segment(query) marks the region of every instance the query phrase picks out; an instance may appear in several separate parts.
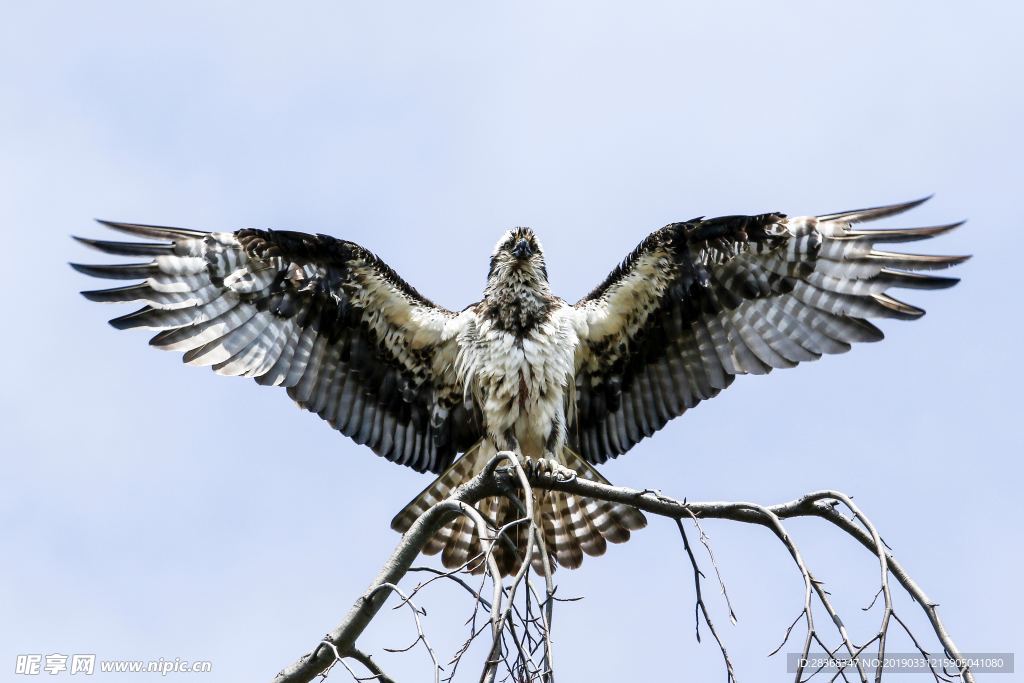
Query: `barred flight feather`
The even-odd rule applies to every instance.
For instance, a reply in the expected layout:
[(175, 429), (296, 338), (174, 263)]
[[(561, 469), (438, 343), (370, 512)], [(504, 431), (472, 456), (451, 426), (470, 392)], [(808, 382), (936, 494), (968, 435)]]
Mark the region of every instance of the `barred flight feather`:
[[(919, 201), (814, 217), (789, 218), (779, 213), (672, 224), (648, 236), (600, 286), (576, 305), (588, 327), (577, 350), (577, 420), (570, 428), (571, 442), (591, 463), (601, 463), (626, 451), (702, 400), (713, 397), (739, 374), (761, 374), (848, 350), (853, 342), (879, 341), (883, 335), (868, 319), (881, 318), (916, 319), (925, 311), (890, 296), (889, 288), (940, 289), (954, 285), (958, 279), (919, 273), (961, 264), (969, 257), (908, 254), (874, 249), (876, 243), (915, 242), (947, 233), (963, 223), (921, 228), (870, 230), (853, 229), (851, 225), (896, 215), (923, 203)], [(649, 399), (638, 403), (617, 401), (617, 395), (638, 394)], [(647, 300), (642, 308), (633, 302)]]
[[(350, 242), (289, 232), (242, 230), (235, 233), (208, 233), (195, 230), (102, 221), (104, 225), (124, 233), (167, 242), (117, 242), (79, 238), (82, 243), (107, 254), (154, 257), (149, 263), (118, 265), (72, 265), (83, 274), (109, 279), (145, 279), (130, 286), (82, 292), (90, 300), (102, 302), (143, 301), (144, 308), (110, 321), (117, 329), (144, 328), (159, 330), (150, 343), (159, 348), (183, 352), (185, 363), (211, 367), (218, 374), (253, 377), (259, 383), (285, 387), (297, 402), (384, 457), (400, 461), (418, 470), (441, 471), (480, 436), (475, 425), (432, 425), (419, 417), (439, 406), (450, 406), (460, 394), (441, 356), (446, 328), (458, 328), (458, 314), (439, 308), (421, 296), (373, 254)], [(359, 419), (351, 419), (353, 411), (339, 411), (338, 402), (358, 397)], [(395, 384), (413, 388), (404, 395), (416, 403), (395, 400)], [(413, 354), (407, 346), (415, 335), (421, 349)], [(415, 422), (416, 439), (405, 438), (410, 425)], [(350, 388), (339, 394), (341, 384)]]

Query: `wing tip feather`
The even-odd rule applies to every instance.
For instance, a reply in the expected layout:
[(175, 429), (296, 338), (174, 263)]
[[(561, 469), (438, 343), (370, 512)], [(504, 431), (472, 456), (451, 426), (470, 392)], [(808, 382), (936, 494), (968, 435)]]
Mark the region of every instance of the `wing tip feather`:
[(101, 265), (69, 262), (68, 265), (77, 272), (94, 277), (105, 279), (144, 279), (154, 274), (158, 269), (155, 262), (144, 263)]
[(890, 312), (891, 317), (898, 319), (909, 320), (919, 319), (925, 315), (925, 310), (889, 296), (885, 294), (874, 294), (870, 297)]
[(71, 234), (71, 238), (87, 247), (106, 254), (125, 256), (152, 256), (162, 254), (172, 254), (175, 248), (173, 243), (153, 242), (119, 242), (87, 238)]
[(925, 240), (948, 233), (964, 225), (968, 221), (964, 219), (956, 222), (941, 225), (915, 228), (897, 229), (855, 230), (846, 229), (838, 239), (850, 239), (874, 243), (904, 243)]
[(131, 286), (105, 289), (89, 290), (84, 290), (79, 292), (81, 296), (90, 301), (101, 303), (117, 303), (135, 300), (141, 297), (132, 295), (146, 286), (144, 285), (129, 285)]
[(817, 216), (819, 221), (843, 221), (853, 223), (875, 220), (900, 214), (915, 208), (923, 204), (934, 197), (934, 193), (917, 199), (901, 203), (845, 211)]
[(109, 324), (116, 329), (121, 330), (131, 329), (145, 324), (140, 322), (140, 318), (142, 318), (148, 313), (153, 310), (151, 306), (145, 306), (135, 311), (115, 318), (108, 321)]
[(96, 222), (108, 228), (129, 234), (154, 238), (171, 238), (200, 239), (206, 236), (208, 232), (191, 229), (114, 221), (105, 219), (95, 218)]

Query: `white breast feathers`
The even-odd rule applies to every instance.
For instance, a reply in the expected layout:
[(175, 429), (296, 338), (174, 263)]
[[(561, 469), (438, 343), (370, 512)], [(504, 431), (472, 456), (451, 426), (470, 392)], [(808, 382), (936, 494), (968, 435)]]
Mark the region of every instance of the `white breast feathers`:
[(558, 456), (565, 441), (566, 410), (573, 400), (574, 356), (578, 339), (570, 317), (571, 310), (563, 304), (544, 321), (521, 337), (499, 329), (486, 319), (480, 320), (460, 335), (457, 369), (461, 381), (481, 411), (486, 433), (497, 449), (518, 449), (524, 456), (536, 458)]

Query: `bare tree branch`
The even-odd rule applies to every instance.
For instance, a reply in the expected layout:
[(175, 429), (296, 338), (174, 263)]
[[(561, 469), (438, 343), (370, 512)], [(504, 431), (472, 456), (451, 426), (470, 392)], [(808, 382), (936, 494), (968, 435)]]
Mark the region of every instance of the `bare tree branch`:
[(700, 569), (689, 543), (682, 520), (677, 518), (675, 522), (683, 540), (684, 548), (691, 564), (694, 576), (695, 590), (695, 630), (697, 641), (700, 642), (700, 615), (704, 618), (709, 630), (719, 646), (727, 671), (727, 679), (729, 683), (733, 683), (736, 679), (733, 664), (709, 614), (703, 599), (701, 579), (705, 577)]
[(350, 652), (349, 656), (362, 664), (371, 673), (370, 677), (363, 680), (374, 680), (380, 683), (395, 683), (395, 681), (383, 671), (377, 663), (367, 654), (353, 647)]
[[(946, 654), (952, 659), (961, 659), (958, 649), (938, 614), (937, 603), (931, 600), (893, 556), (880, 538), (876, 541), (872, 534), (838, 512), (828, 501), (844, 501), (850, 499), (844, 494), (830, 489), (806, 494), (799, 499), (763, 508), (781, 520), (799, 517), (819, 517), (841, 529), (870, 551), (883, 555), (889, 572), (925, 612)], [(771, 526), (771, 522), (758, 510), (761, 506), (743, 502), (686, 502), (673, 499), (651, 490), (642, 491), (623, 487), (608, 486), (581, 478), (568, 482), (549, 482), (548, 488), (570, 492), (607, 501), (627, 503), (647, 512), (676, 519), (691, 513), (700, 519), (722, 519)], [(958, 673), (966, 683), (975, 681), (968, 667)]]
[[(748, 502), (694, 502), (675, 500), (656, 491), (611, 486), (581, 478), (562, 468), (523, 463), (512, 453), (499, 453), (478, 475), (453, 491), (450, 497), (428, 509), (406, 532), (379, 574), (338, 625), (311, 651), (278, 673), (274, 683), (306, 682), (327, 671), (334, 663), (350, 657), (360, 662), (373, 674), (367, 680), (391, 681), (371, 659), (356, 648), (356, 641), (393, 591), (414, 609), (419, 640), (427, 641), (411, 598), (438, 578), (454, 580), (475, 598), (469, 638), (453, 659), (453, 671), (475, 637), (489, 625), (492, 639), (481, 681), (493, 682), (502, 663), (513, 679), (551, 681), (554, 669), (550, 633), (555, 598), (550, 561), (535, 511), (535, 496), (547, 491), (563, 491), (583, 497), (630, 505), (646, 512), (676, 520), (695, 575), (697, 608), (721, 647), (730, 680), (735, 680), (732, 664), (705, 608), (701, 590), (702, 575), (682, 524), (687, 517), (695, 523), (713, 565), (731, 617), (736, 620), (709, 543), (697, 520), (717, 519), (756, 524), (769, 528), (788, 550), (804, 579), (804, 608), (787, 630), (778, 652), (802, 617), (807, 629), (802, 653), (806, 655), (814, 642), (831, 655), (844, 648), (862, 681), (868, 681), (858, 657), (875, 642), (882, 661), (891, 618), (907, 628), (894, 612), (888, 577), (893, 576), (925, 613), (946, 655), (953, 660), (963, 659), (938, 614), (937, 607), (895, 559), (872, 523), (847, 495), (834, 490), (818, 491), (786, 503), (764, 506)], [(882, 596), (883, 612), (878, 632), (864, 646), (854, 646), (827, 593), (808, 568), (782, 521), (800, 517), (819, 517), (845, 532), (878, 557), (881, 587), (868, 609)], [(450, 572), (410, 566), (433, 534), (457, 514), (470, 518), (485, 548), (467, 564), (484, 563), (484, 573), (478, 590)], [(492, 554), (496, 543), (506, 542), (509, 528), (526, 524), (526, 554), (518, 571), (506, 585)], [(495, 530), (473, 505), (488, 496), (507, 496), (524, 511), (522, 518)], [(816, 597), (832, 621), (842, 642), (830, 649), (814, 627), (812, 598)], [(427, 571), (436, 575), (405, 594), (396, 586), (409, 571)], [(541, 599), (529, 576), (532, 565), (538, 564), (545, 581), (545, 597)], [(482, 606), (489, 615), (488, 623), (478, 629), (475, 617)], [(955, 672), (963, 683), (974, 683), (973, 674), (967, 669)], [(492, 583), (490, 600), (482, 598), (487, 580)], [(525, 602), (523, 611), (514, 605), (519, 592)], [(533, 660), (538, 648), (543, 648), (543, 664)], [(440, 665), (430, 649), (435, 666), (435, 680), (439, 677)], [(915, 637), (908, 633), (916, 648), (925, 653)], [(882, 670), (879, 666), (873, 679), (880, 681)], [(840, 505), (850, 511), (851, 518), (839, 511)], [(842, 667), (835, 675), (847, 679)], [(937, 681), (946, 678), (933, 670)], [(801, 668), (795, 680), (803, 681)]]
[[(388, 593), (377, 591), (380, 586), (399, 583), (430, 537), (455, 514), (467, 514), (477, 523), (482, 537), (486, 537), (485, 524), (479, 514), (471, 505), (487, 495), (496, 495), (502, 492), (495, 477), (496, 459), (478, 475), (455, 489), (449, 498), (436, 504), (419, 517), (405, 534), (376, 578), (364, 594), (358, 599), (339, 625), (324, 638), (344, 657), (352, 652), (356, 640), (384, 604)], [(338, 658), (322, 643), (280, 672), (274, 679), (277, 683), (308, 682), (321, 673)], [(492, 601), (493, 608), (497, 609), (501, 603), (500, 580), (497, 595)], [(491, 557), (493, 576), (501, 576)]]

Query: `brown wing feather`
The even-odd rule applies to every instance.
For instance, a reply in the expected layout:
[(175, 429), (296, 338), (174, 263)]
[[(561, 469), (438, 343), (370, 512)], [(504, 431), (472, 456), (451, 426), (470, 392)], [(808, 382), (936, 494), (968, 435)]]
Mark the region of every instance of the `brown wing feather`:
[(959, 225), (899, 230), (853, 230), (852, 224), (893, 215), (917, 206), (919, 202), (813, 217), (789, 219), (783, 215), (734, 216), (672, 224), (648, 236), (604, 282), (576, 305), (583, 322), (577, 361), (577, 417), (569, 432), (575, 448), (590, 462), (599, 463), (623, 453), (679, 415), (729, 386), (737, 374), (761, 374), (848, 350), (853, 342), (881, 340), (882, 334), (868, 318), (917, 319), (924, 311), (886, 295), (888, 287), (936, 289), (954, 285), (958, 280), (911, 272), (953, 266), (967, 257), (927, 256), (873, 250), (874, 242), (908, 242), (934, 237)]
[(387, 459), (420, 470), (443, 471), (456, 455), (480, 438), (479, 427), (450, 371), (454, 349), (449, 330), (459, 324), (458, 315), (433, 305), (372, 253), (353, 243), (325, 236), (290, 232), (251, 230), (223, 233), (106, 222), (107, 227), (155, 241), (136, 243), (80, 240), (89, 246), (114, 255), (151, 256), (153, 260), (142, 264), (73, 267), (95, 277), (145, 280), (141, 283), (113, 289), (83, 292), (88, 299), (102, 302), (143, 301), (143, 309), (110, 321), (117, 328), (145, 327), (161, 330), (150, 343), (158, 348), (181, 351), (188, 364), (211, 366), (218, 374), (253, 377), (259, 384), (283, 386), (300, 406), (319, 415), (332, 426)]

